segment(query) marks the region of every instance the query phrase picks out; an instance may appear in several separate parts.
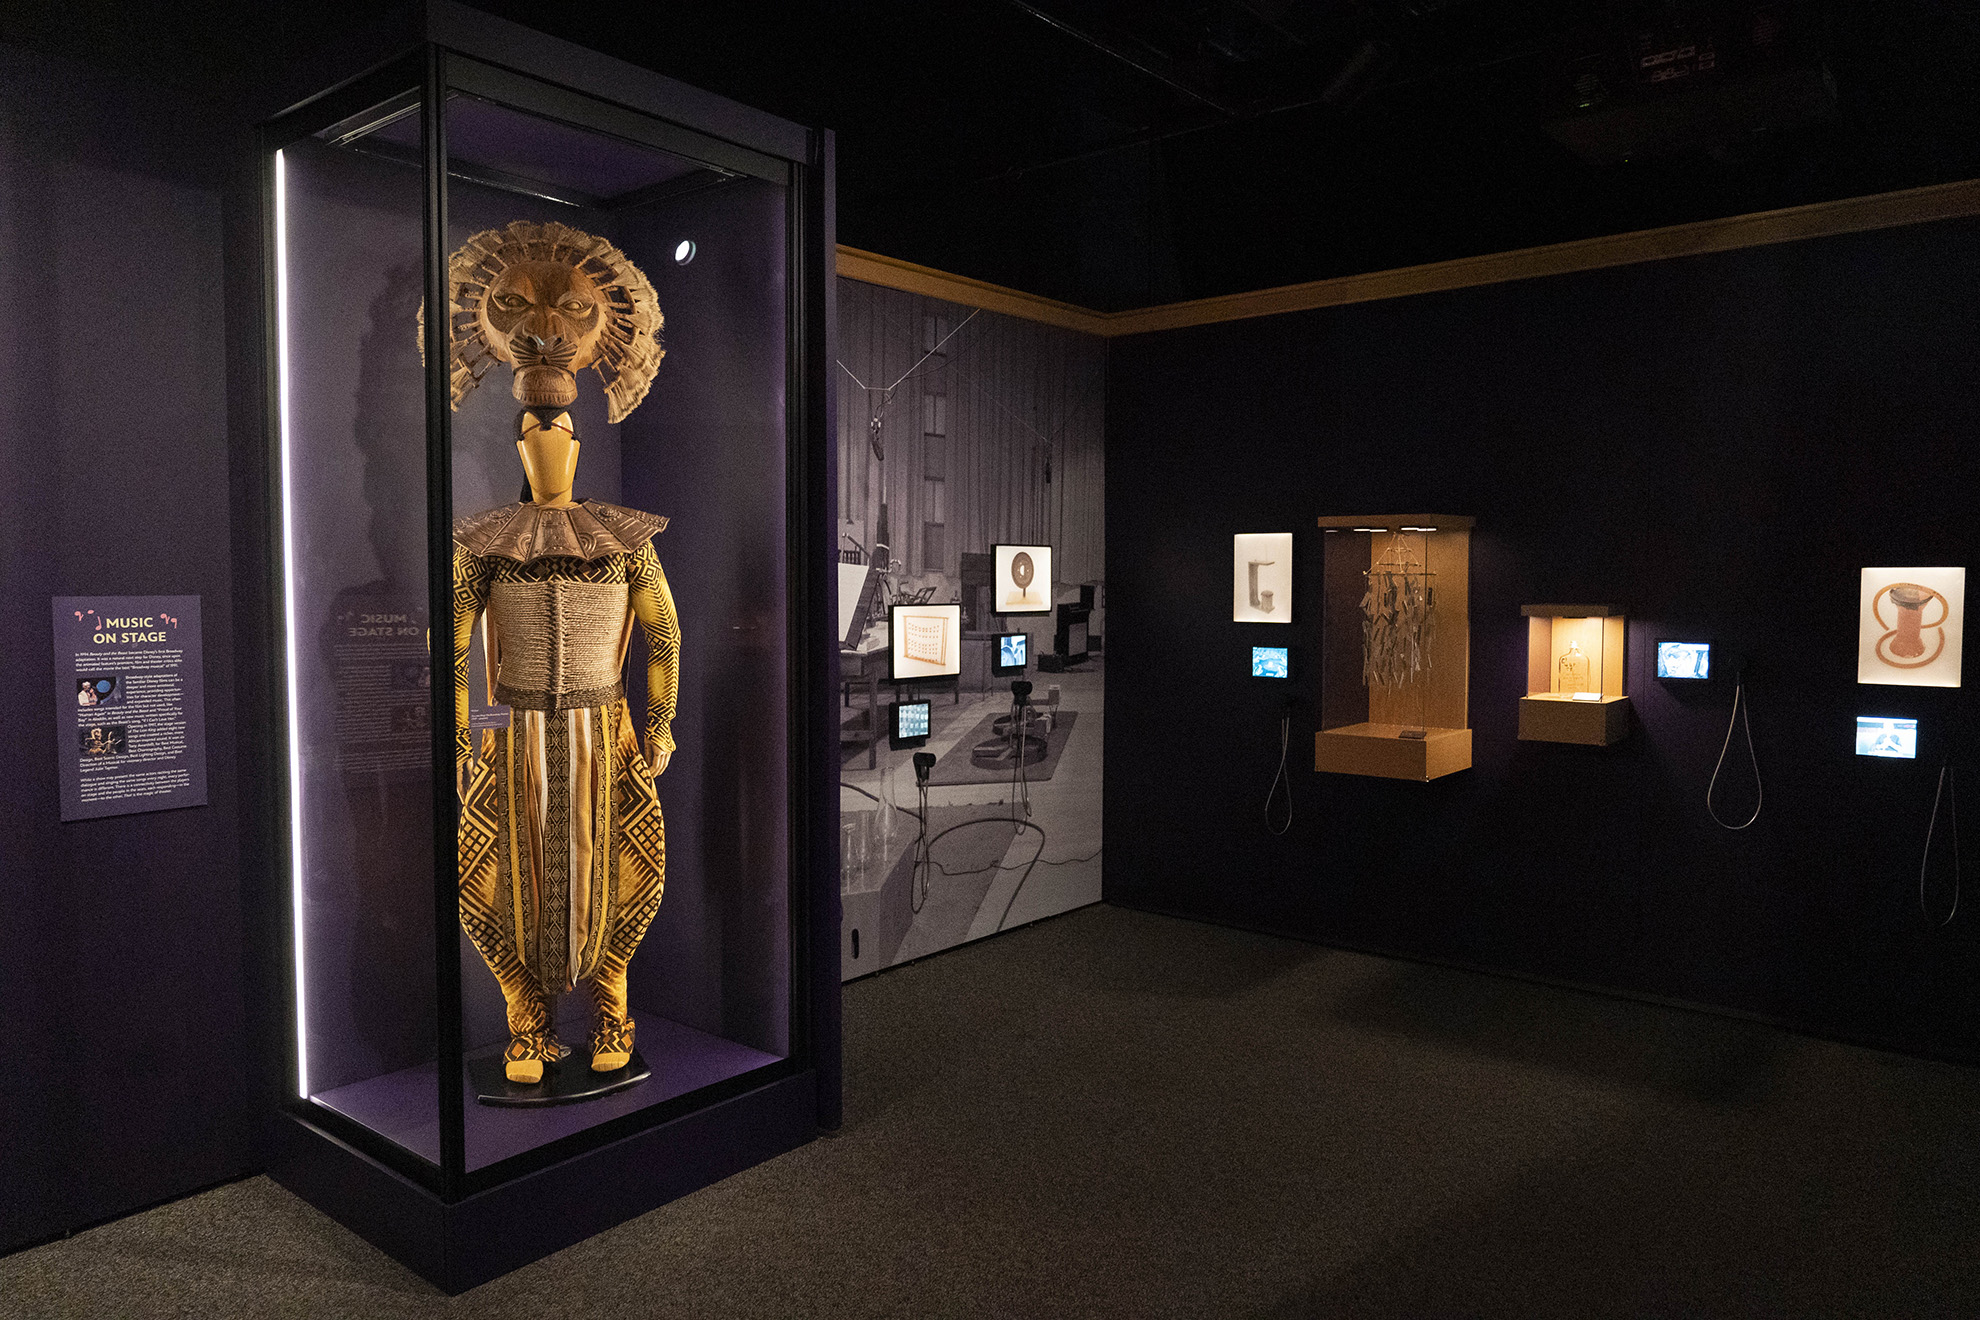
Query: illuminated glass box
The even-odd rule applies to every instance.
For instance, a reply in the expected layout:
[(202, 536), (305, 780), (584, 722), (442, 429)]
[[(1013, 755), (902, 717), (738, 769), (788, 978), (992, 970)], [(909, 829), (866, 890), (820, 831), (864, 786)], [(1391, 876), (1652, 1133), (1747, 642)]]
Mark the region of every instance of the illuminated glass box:
[(1471, 767), (1472, 735), (1468, 722), (1470, 517), (1432, 514), (1321, 517), (1323, 600), (1319, 686), (1320, 727), (1315, 736), (1315, 767), (1318, 771), (1424, 781)]
[(1620, 741), (1630, 729), (1630, 705), (1624, 690), (1626, 627), (1623, 613), (1611, 605), (1544, 605), (1522, 605), (1521, 612), (1528, 620), (1527, 694), (1520, 701), (1518, 737), (1523, 740), (1605, 745)]
[[(263, 543), (270, 659), (268, 859), (285, 947), (265, 987), (269, 1016), (285, 1025), (284, 1098), (268, 1165), (276, 1178), (449, 1291), (462, 1289), (805, 1141), (836, 1119), (836, 867), (831, 658), (842, 624), (832, 613), (826, 291), (832, 276), (829, 137), (451, 3), (425, 3), (374, 33), (376, 46), (316, 63), (259, 135), (266, 326), (244, 328), (266, 370), (268, 511)], [(504, 1005), (520, 977), (491, 950), (513, 944), (544, 991), (547, 1026), (519, 1029)], [(521, 489), (530, 448), (550, 438), (577, 463), (569, 494)], [(496, 872), (494, 917), (470, 901), (484, 862)]]

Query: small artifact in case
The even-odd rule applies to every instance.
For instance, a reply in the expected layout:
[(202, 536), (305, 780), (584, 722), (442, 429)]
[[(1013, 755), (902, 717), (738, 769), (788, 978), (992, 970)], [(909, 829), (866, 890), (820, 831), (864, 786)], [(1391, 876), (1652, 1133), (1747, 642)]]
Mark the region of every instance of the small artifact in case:
[(1521, 612), (1529, 619), (1528, 694), (1521, 699), (1518, 735), (1520, 739), (1604, 745), (1621, 740), (1629, 731), (1629, 703), (1623, 692), (1626, 622), (1616, 607), (1605, 605), (1526, 605)]

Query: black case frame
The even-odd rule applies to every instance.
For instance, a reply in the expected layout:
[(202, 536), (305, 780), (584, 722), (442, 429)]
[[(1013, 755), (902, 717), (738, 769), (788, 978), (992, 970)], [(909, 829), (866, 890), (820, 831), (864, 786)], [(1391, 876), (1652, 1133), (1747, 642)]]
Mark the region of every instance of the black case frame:
[[(282, 1010), (294, 1002), (294, 930), (288, 915), (290, 802), (286, 775), (288, 724), (280, 714), (287, 656), (276, 641), (282, 618), (279, 368), (275, 353), (274, 153), (286, 145), (345, 124), (355, 133), (396, 102), (420, 114), (425, 306), (446, 307), (446, 97), (455, 91), (700, 161), (716, 176), (753, 175), (787, 187), (786, 541), (790, 767), (789, 787), (790, 1057), (473, 1171), (465, 1168), (455, 797), (451, 773), (433, 775), (434, 906), (441, 1142), (437, 1167), (336, 1112), (298, 1097), (295, 1033), (264, 1017), (262, 1034), (283, 1051), (281, 1113), (270, 1134), (269, 1167), (276, 1178), (448, 1291), (455, 1293), (792, 1147), (839, 1123), (837, 760), (830, 694), (836, 689), (830, 348), (835, 314), (832, 138), (827, 131), (805, 129), (635, 67), (441, 0), (433, 0), (368, 35), (358, 46), (397, 53), (383, 60), (349, 53), (343, 67), (365, 70), (267, 120), (255, 135), (260, 241), (260, 329), (255, 339), (264, 436), (240, 501), (258, 525), (245, 539), (259, 579), (254, 609), (271, 644), (258, 696), (276, 736), (262, 754), (263, 929), (275, 944), (262, 960), (264, 983), (280, 976)], [(434, 674), (451, 673), (451, 427), (446, 316), (427, 316), (424, 327), (430, 631)], [(431, 728), (434, 766), (452, 766), (452, 684), (434, 683)]]

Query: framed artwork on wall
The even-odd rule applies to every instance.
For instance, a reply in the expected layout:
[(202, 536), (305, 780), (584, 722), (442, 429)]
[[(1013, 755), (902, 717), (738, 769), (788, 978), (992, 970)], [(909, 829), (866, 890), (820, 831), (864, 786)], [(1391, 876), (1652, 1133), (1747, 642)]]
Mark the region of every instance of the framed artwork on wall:
[(896, 605), (891, 608), (890, 628), (891, 650), (890, 678), (895, 681), (951, 677), (961, 674), (961, 629), (959, 604), (942, 605)]
[(1863, 684), (1944, 687), (1961, 686), (1964, 567), (1915, 567), (1911, 568), (1864, 568), (1861, 575), (1858, 681)]
[(1233, 622), (1292, 623), (1291, 571), (1293, 536), (1288, 533), (1235, 534), (1234, 539)]
[(1047, 545), (999, 545), (992, 546), (993, 567), (992, 608), (996, 615), (1046, 615), (1052, 611), (1052, 548)]

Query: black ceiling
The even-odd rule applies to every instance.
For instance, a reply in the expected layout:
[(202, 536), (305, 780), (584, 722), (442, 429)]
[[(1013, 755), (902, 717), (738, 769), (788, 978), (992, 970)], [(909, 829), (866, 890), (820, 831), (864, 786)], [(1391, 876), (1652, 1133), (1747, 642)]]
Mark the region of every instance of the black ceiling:
[[(477, 7), (839, 134), (841, 241), (854, 246), (1105, 310), (1145, 305), (1980, 176), (1980, 0), (842, 0), (828, 4), (655, 4), (475, 0)], [(224, 77), (241, 44), (224, 39), (244, 12), (266, 34), (268, 5), (99, 5), (6, 10), (6, 35), (92, 30), (95, 45), (145, 52), (185, 81)], [(388, 6), (365, 0), (330, 10), (283, 6), (290, 42)], [(172, 35), (147, 34), (151, 12)]]

